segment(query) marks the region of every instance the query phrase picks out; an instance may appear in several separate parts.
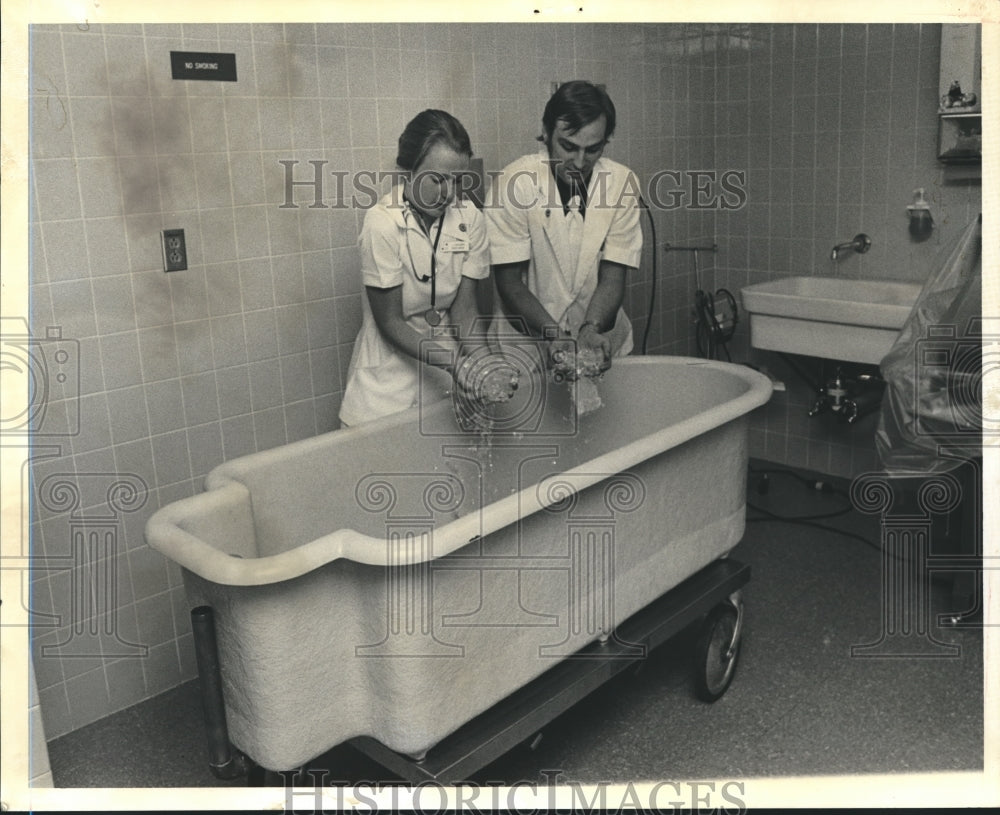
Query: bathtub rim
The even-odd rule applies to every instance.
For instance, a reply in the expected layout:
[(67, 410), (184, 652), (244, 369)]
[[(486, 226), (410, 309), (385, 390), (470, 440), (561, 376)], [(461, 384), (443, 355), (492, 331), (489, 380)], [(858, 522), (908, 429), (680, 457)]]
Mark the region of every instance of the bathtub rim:
[[(370, 434), (411, 421), (418, 411), (429, 408), (414, 408), (358, 426), (336, 430), (241, 457), (218, 465), (205, 478), (205, 491), (159, 508), (147, 522), (145, 532), (148, 544), (181, 566), (206, 580), (223, 585), (266, 585), (296, 578), (341, 558), (373, 566), (405, 566), (443, 557), (520, 519), (556, 503), (560, 494), (545, 487), (566, 480), (579, 492), (646, 460), (738, 418), (767, 402), (773, 390), (770, 378), (747, 366), (698, 358), (665, 356), (625, 357), (614, 364), (628, 367), (648, 364), (694, 366), (716, 370), (743, 380), (749, 386), (743, 394), (550, 477), (439, 527), (419, 539), (390, 546), (387, 541), (344, 527), (279, 554), (253, 558), (233, 557), (182, 528), (182, 521), (193, 512), (202, 513), (213, 506), (222, 509), (250, 501), (250, 489), (228, 472), (261, 460), (292, 455), (305, 448), (326, 443), (333, 434)], [(445, 400), (429, 409), (444, 410), (451, 408)], [(538, 495), (552, 495), (552, 500), (542, 501)]]

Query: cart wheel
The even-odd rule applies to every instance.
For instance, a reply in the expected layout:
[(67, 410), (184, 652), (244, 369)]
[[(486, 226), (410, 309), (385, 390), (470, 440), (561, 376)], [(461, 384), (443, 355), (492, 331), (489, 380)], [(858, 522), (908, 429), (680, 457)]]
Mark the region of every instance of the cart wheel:
[(726, 657), (736, 629), (737, 611), (731, 604), (724, 603), (714, 607), (705, 619), (695, 650), (696, 662), (696, 692), (698, 697), (705, 702), (714, 702), (726, 692), (735, 674), (741, 643), (739, 639), (733, 644), (732, 653)]

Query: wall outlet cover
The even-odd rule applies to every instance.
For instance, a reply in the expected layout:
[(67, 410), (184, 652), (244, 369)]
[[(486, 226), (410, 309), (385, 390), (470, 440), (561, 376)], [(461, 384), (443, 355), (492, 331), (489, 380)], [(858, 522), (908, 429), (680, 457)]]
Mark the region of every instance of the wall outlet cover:
[(164, 266), (165, 273), (188, 269), (185, 238), (183, 229), (163, 230), (162, 239)]

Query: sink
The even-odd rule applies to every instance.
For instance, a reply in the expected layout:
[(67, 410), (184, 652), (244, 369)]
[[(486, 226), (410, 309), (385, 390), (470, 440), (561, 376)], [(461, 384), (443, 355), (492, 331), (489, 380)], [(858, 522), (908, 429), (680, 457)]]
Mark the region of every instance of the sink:
[(916, 283), (862, 280), (809, 276), (794, 276), (745, 287), (741, 290), (744, 308), (750, 313), (751, 345), (760, 349), (878, 365), (892, 347), (923, 286)]

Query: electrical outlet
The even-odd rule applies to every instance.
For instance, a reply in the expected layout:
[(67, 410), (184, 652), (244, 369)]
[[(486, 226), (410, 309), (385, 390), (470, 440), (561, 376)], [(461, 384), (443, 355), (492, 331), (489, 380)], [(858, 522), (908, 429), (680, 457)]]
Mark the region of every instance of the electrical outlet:
[(165, 272), (169, 272), (188, 269), (186, 247), (183, 229), (169, 229), (162, 232), (163, 255)]

